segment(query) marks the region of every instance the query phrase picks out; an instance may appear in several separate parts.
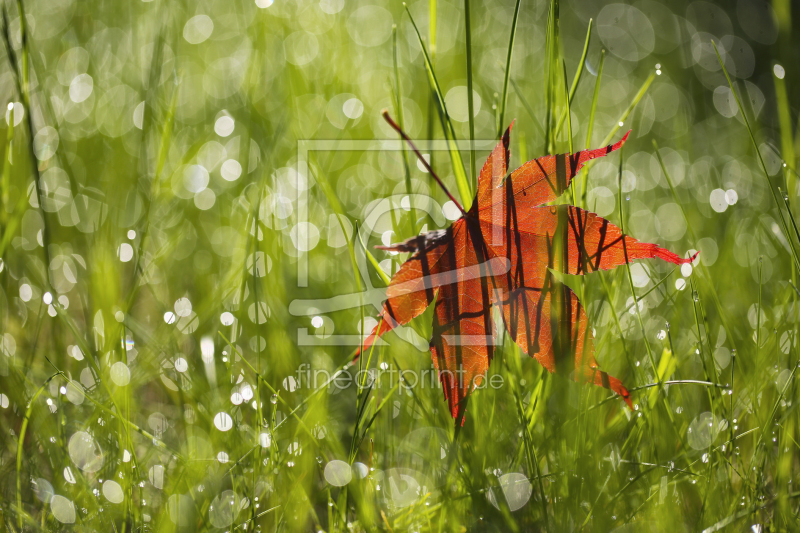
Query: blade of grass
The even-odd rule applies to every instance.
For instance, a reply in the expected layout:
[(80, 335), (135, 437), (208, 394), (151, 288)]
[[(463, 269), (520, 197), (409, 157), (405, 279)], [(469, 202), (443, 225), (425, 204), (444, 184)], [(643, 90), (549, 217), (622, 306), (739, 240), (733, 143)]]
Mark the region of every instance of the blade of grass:
[[(800, 229), (797, 224), (792, 211), (789, 195), (783, 192), (779, 186), (778, 190), (780, 194), (783, 198), (784, 202), (791, 224), (791, 226), (795, 233), (795, 234), (800, 242)], [(786, 174), (797, 174), (793, 171), (786, 172), (787, 168), (783, 168)]]
[[(658, 368), (649, 343), (639, 307), (635, 289), (633, 282), (627, 250), (626, 240), (623, 236), (622, 240), (626, 271), (629, 287), (633, 300), (634, 309), (635, 309), (642, 336), (645, 343), (646, 350), (651, 366), (653, 372), (656, 373)], [(625, 234), (624, 218), (624, 206), (622, 198), (622, 180), (624, 145), (619, 149), (618, 193), (619, 216), (620, 226), (620, 230), (623, 235)]]
[[(43, 207), (45, 199), (41, 192), (39, 162), (35, 152), (34, 139), (36, 132), (33, 124), (30, 87), (29, 54), (28, 41), (29, 37), (27, 20), (21, 0), (17, 0), (17, 8), (19, 16), (19, 28), (21, 59), (21, 66), (18, 66), (12, 43), (9, 34), (8, 17), (5, 4), (3, 6), (3, 37), (5, 42), (7, 55), (18, 92), (21, 96), (24, 109), (24, 119), (29, 133), (28, 148), (33, 179), (33, 190), (38, 201), (38, 210), (43, 222), (41, 233), (44, 252), (48, 267), (52, 263), (50, 229), (50, 219)], [(49, 271), (44, 282), (49, 288)]]
[[(404, 117), (402, 101), (402, 96), (399, 72), (397, 44), (397, 28), (395, 24), (392, 29), (393, 54), (393, 58), (395, 94), (395, 112), (397, 116), (400, 127), (404, 130)], [(402, 144), (402, 157), (404, 168), (404, 174), (406, 191), (410, 198), (413, 192), (411, 183), (410, 170), (407, 151), (405, 144)], [(409, 217), (412, 235), (418, 234), (415, 208), (410, 204)], [(474, 160), (473, 162), (473, 181), (474, 179)]]
[[(590, 43), (592, 24), (593, 26), (593, 19), (590, 19), (587, 31), (583, 50), (575, 76), (569, 90), (568, 97), (568, 104), (571, 104), (579, 84), (586, 60)], [(567, 109), (563, 111), (558, 120), (555, 133), (558, 134), (563, 123), (567, 115), (568, 105)], [(566, 65), (564, 65), (565, 72), (564, 81), (566, 90)], [(572, 149), (570, 149), (570, 153), (572, 153)]]
[(648, 77), (642, 85), (636, 95), (627, 108), (620, 116), (618, 120), (607, 135), (605, 139), (599, 145), (607, 145), (616, 134), (619, 129), (623, 126), (625, 121), (630, 114), (639, 102), (644, 96), (650, 86), (655, 79), (656, 75), (654, 70)]
[(314, 178), (320, 185), (324, 195), (336, 214), (337, 220), (344, 237), (347, 242), (351, 263), (357, 286), (358, 293), (363, 290), (356, 259), (354, 247), (352, 243), (352, 239), (348, 237), (346, 227), (343, 221), (346, 216), (339, 200), (327, 179), (325, 173), (318, 169), (315, 159), (309, 158), (309, 170)]
[[(475, 134), (474, 123), (474, 108), (473, 85), (472, 54), (471, 12), (469, 0), (464, 0), (465, 23), (466, 45), (466, 66), (467, 82), (468, 104), (468, 118), (470, 141), (470, 160), (471, 180), (472, 190), (477, 190), (476, 161), (476, 157), (474, 145)], [(401, 128), (403, 127), (402, 121), (400, 124)]]
[(760, 256), (758, 260), (758, 271), (759, 275), (758, 294), (758, 299), (756, 311), (756, 322), (755, 339), (756, 343), (755, 365), (755, 369), (752, 375), (752, 385), (753, 405), (757, 405), (757, 398), (759, 391), (758, 383), (761, 383), (759, 377), (761, 369), (759, 365), (761, 342), (761, 318), (763, 311), (762, 303), (763, 273), (763, 257)]
[(552, 118), (554, 106), (555, 93), (554, 84), (556, 83), (555, 64), (558, 51), (558, 29), (559, 7), (558, 0), (550, 0), (548, 12), (546, 38), (545, 87), (545, 122), (544, 126), (545, 134), (545, 142), (544, 153), (551, 154), (555, 152), (555, 139)]
[(754, 135), (752, 128), (743, 108), (741, 101), (718, 51), (716, 43), (711, 41), (718, 59), (731, 91), (737, 104), (738, 109), (741, 114), (761, 167), (767, 184), (776, 205), (782, 224), (785, 236), (789, 242), (792, 255), (795, 263), (800, 271), (800, 258), (796, 249), (794, 241), (788, 230), (787, 224), (784, 216), (781, 207), (778, 197), (774, 188), (757, 142)]
[[(34, 394), (28, 403), (21, 426), (17, 445), (16, 468), (16, 489), (17, 507), (21, 512), (22, 508), (21, 473), (23, 453), (23, 447), (28, 424), (35, 404), (35, 402), (50, 382), (61, 374), (57, 372), (49, 377), (39, 389)], [(18, 514), (17, 524), (19, 529), (23, 528), (22, 515)]]
[[(153, 203), (157, 201), (161, 188), (161, 177), (166, 161), (168, 151), (171, 141), (174, 124), (174, 119), (177, 106), (178, 91), (180, 86), (179, 81), (173, 89), (169, 107), (162, 127), (155, 171), (151, 179), (150, 193), (146, 203), (144, 219), (144, 226), (141, 232), (138, 249), (135, 255), (134, 272), (141, 277), (144, 273), (142, 262), (144, 258), (145, 245), (150, 235), (150, 222)], [(141, 283), (137, 282), (128, 297), (126, 309), (130, 309)]]
[(529, 468), (531, 475), (535, 475), (538, 479), (542, 510), (545, 527), (543, 528), (546, 532), (549, 528), (549, 519), (547, 509), (547, 499), (545, 493), (538, 462), (538, 459), (530, 431), (528, 422), (519, 392), (513, 379), (508, 381), (512, 386), (515, 399), (515, 404), (519, 423), (523, 428), (522, 434)]
[[(571, 96), (566, 92), (567, 84), (567, 77), (566, 62), (562, 60), (563, 70), (563, 76), (565, 95), (565, 104), (566, 102), (565, 114), (567, 115), (568, 135), (568, 148), (570, 154), (574, 153), (572, 135), (571, 119), (570, 108)], [(574, 187), (573, 189), (573, 204), (574, 202)], [(556, 128), (556, 135), (558, 132), (558, 125)]]
[(605, 52), (604, 48), (601, 52), (600, 61), (593, 94), (589, 117), (585, 147), (588, 148), (591, 146), (591, 139), (599, 94), (601, 80), (604, 66), (605, 56)]
[[(571, 98), (567, 92), (567, 79), (566, 62), (562, 60), (562, 66), (565, 96), (566, 109), (568, 129), (567, 131), (568, 139), (568, 150), (570, 154), (574, 153), (573, 147), (571, 122), (570, 103)], [(576, 205), (575, 184), (574, 186), (571, 182), (569, 187), (572, 198), (573, 205)], [(558, 126), (555, 130), (557, 135)]]
[[(721, 320), (722, 324), (733, 350), (736, 350), (735, 339), (732, 334), (732, 330), (729, 325), (723, 307), (716, 290), (711, 282), (712, 278), (701, 258), (698, 266), (703, 274), (703, 278), (707, 283), (708, 288), (707, 293), (711, 295), (713, 301)], [(697, 248), (697, 239), (688, 216), (678, 195), (670, 175), (666, 168), (657, 143), (653, 139), (653, 146), (658, 162), (670, 189), (674, 201), (679, 207), (686, 223), (693, 245)]]
[(460, 153), (457, 146), (455, 132), (449, 115), (447, 111), (445, 101), (432, 64), (430, 56), (416, 24), (407, 5), (403, 3), (416, 34), (421, 48), (428, 77), (430, 88), (438, 104), (437, 108), (447, 144), (459, 194), (464, 205), (469, 209), (473, 195), (469, 181), (466, 176), (466, 170)]
[[(510, 82), (515, 92), (532, 120), (532, 122), (536, 127), (540, 134), (544, 137), (545, 135), (544, 129), (534, 111), (528, 102), (525, 98), (515, 80), (511, 79)], [(526, 162), (526, 158), (523, 158), (522, 162)]]
[[(600, 85), (603, 71), (605, 56), (605, 50), (601, 50), (600, 61), (594, 89), (588, 122), (585, 148), (591, 147), (591, 139), (599, 94)], [(580, 181), (582, 186), (580, 206), (585, 208), (587, 205), (588, 181), (588, 167), (581, 170), (582, 178)]]
[(2, 179), (0, 182), (0, 206), (2, 209), (0, 212), (3, 218), (3, 222), (5, 222), (10, 209), (9, 202), (10, 204), (9, 191), (10, 185), (12, 149), (14, 133), (14, 105), (11, 101), (8, 105), (8, 124), (6, 136), (6, 143), (4, 153)]
[(388, 286), (391, 280), (389, 276), (384, 272), (376, 258), (374, 256), (368, 249), (366, 245), (361, 238), (361, 234), (358, 234), (359, 238), (359, 243), (361, 244), (361, 248), (365, 254), (368, 260), (372, 265), (385, 285)]
[(509, 39), (505, 72), (502, 96), (500, 102), (497, 127), (497, 139), (502, 136), (504, 129), (504, 118), (506, 106), (509, 80), (512, 59), (520, 6), (522, 0), (517, 0), (516, 2)]
[[(790, 170), (796, 171), (796, 159), (794, 147), (794, 139), (792, 129), (792, 123), (790, 107), (784, 75), (778, 76), (773, 68), (773, 82), (775, 86), (776, 99), (781, 139), (781, 148), (782, 158)], [(791, 199), (796, 196), (796, 176), (794, 172), (790, 172), (787, 178), (787, 191)]]

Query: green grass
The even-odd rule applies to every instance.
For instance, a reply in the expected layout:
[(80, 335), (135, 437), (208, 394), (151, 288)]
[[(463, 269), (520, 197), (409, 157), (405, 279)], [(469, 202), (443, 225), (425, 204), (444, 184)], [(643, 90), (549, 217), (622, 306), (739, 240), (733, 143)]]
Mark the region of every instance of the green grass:
[[(0, 104), (12, 104), (0, 136), (0, 432), (0, 531), (57, 531), (795, 531), (800, 529), (800, 437), (797, 378), (800, 233), (796, 224), (798, 71), (790, 1), (773, 2), (777, 26), (741, 7), (638, 4), (536, 2), (368, 2), (128, 3), (29, 0), (3, 3)], [(373, 248), (449, 224), (441, 213), (447, 198), (409, 150), (371, 149), (364, 140), (400, 140), (380, 116), (387, 108), (467, 210), (488, 148), (514, 119), (511, 167), (544, 153), (602, 147), (633, 129), (623, 151), (586, 166), (562, 200), (598, 212), (637, 239), (660, 244), (679, 254), (700, 249), (700, 261), (689, 271), (653, 260), (579, 278), (565, 277), (586, 305), (600, 364), (633, 392), (634, 412), (607, 391), (549, 374), (504, 336), (486, 378), (503, 384), (474, 391), (460, 427), (451, 418), (424, 348), (431, 333), (431, 310), (352, 361), (363, 329), (371, 329), (384, 286), (406, 258)], [(395, 208), (381, 217), (369, 216), (379, 200)], [(304, 369), (327, 371), (309, 384)], [(385, 370), (375, 382), (359, 370)], [(414, 387), (411, 371), (428, 380)], [(348, 371), (357, 383), (342, 386)]]

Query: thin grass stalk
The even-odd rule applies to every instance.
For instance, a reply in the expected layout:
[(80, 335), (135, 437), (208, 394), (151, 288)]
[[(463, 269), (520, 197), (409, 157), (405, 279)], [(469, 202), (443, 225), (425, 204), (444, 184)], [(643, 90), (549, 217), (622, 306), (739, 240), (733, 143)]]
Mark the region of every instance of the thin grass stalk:
[[(534, 111), (514, 79), (510, 79), (510, 82), (517, 96), (525, 109), (528, 113), (531, 121), (542, 136), (543, 139), (546, 135), (544, 129)], [(526, 162), (528, 158), (523, 157), (521, 162)]]
[(600, 143), (601, 146), (609, 144), (619, 130), (624, 126), (624, 122), (639, 102), (644, 96), (652, 83), (655, 79), (656, 73), (652, 72), (644, 82), (626, 110), (621, 114), (618, 120), (607, 135), (605, 139)]
[[(605, 50), (601, 50), (600, 61), (594, 89), (588, 122), (586, 140), (584, 145), (587, 149), (591, 147), (591, 140), (599, 95), (600, 84), (604, 65), (605, 55)], [(581, 177), (580, 181), (581, 187), (581, 192), (580, 207), (588, 209), (587, 201), (588, 187), (588, 168), (581, 169)]]
[(549, 530), (549, 518), (547, 508), (547, 500), (545, 494), (536, 451), (525, 415), (520, 396), (515, 383), (514, 388), (518, 418), (523, 427), (524, 444), (527, 451), (528, 462), (533, 474), (537, 477), (541, 499), (541, 504), (544, 522), (544, 531)]
[[(636, 295), (635, 287), (633, 283), (626, 243), (624, 236), (622, 239), (626, 270), (628, 282), (634, 302), (633, 302), (643, 339), (645, 343), (646, 350), (653, 372), (657, 374), (658, 370), (646, 332), (638, 304), (639, 301)], [(624, 144), (619, 150), (618, 190), (619, 220), (620, 218), (620, 230), (623, 235), (625, 234), (624, 218), (624, 206), (622, 198), (622, 179)]]
[(447, 110), (444, 98), (433, 67), (432, 61), (418, 28), (406, 4), (403, 4), (417, 36), (423, 55), (424, 62), (428, 77), (430, 89), (435, 96), (435, 100), (438, 104), (437, 109), (445, 136), (458, 190), (463, 204), (469, 209), (472, 199), (472, 190), (469, 181), (466, 176), (466, 170), (457, 146), (455, 132)]
[[(277, 404), (278, 401), (288, 409), (292, 406), (284, 399), (280, 397), (279, 393), (250, 362), (246, 359), (244, 355), (221, 331), (217, 333), (227, 344), (232, 353), (235, 353), (256, 377), (258, 383), (263, 383), (273, 394)], [(293, 416), (298, 423), (299, 427), (303, 428), (306, 433), (313, 442), (317, 440), (314, 436), (310, 428), (307, 426), (302, 418), (295, 414), (296, 410), (290, 412), (289, 417)], [(256, 447), (260, 446), (257, 442)]]
[(793, 204), (795, 202), (796, 192), (796, 166), (795, 143), (792, 128), (792, 122), (791, 113), (784, 75), (778, 76), (775, 67), (773, 70), (773, 82), (775, 86), (776, 102), (779, 122), (781, 142), (781, 155), (786, 165), (791, 171), (786, 178), (787, 191)]
[(600, 87), (604, 65), (605, 57), (605, 51), (604, 48), (601, 52), (600, 61), (594, 89), (592, 99), (588, 122), (585, 147), (588, 148), (591, 146), (591, 139), (593, 131), (595, 116), (599, 97)]
[[(779, 186), (779, 192), (783, 198), (787, 213), (791, 223), (792, 229), (800, 242), (800, 227), (799, 229), (791, 207), (790, 199), (789, 195), (783, 192)], [(796, 174), (795, 172), (791, 171), (786, 172), (788, 168), (784, 167), (784, 174)], [(793, 268), (793, 278), (797, 273)]]
[[(111, 418), (119, 418), (131, 429), (139, 433), (152, 443), (154, 447), (160, 448), (174, 455), (183, 463), (187, 460), (186, 456), (171, 448), (163, 441), (121, 415), (119, 410), (116, 405), (112, 405), (114, 410), (104, 405), (89, 394), (85, 394), (84, 397), (89, 400), (99, 409), (105, 413)], [(58, 369), (58, 373), (68, 384), (70, 380), (66, 374), (62, 371)], [(134, 454), (130, 453), (133, 461)]]
[[(470, 142), (470, 172), (472, 190), (477, 190), (476, 159), (474, 140), (475, 140), (474, 113), (473, 79), (472, 54), (471, 8), (469, 0), (464, 0), (466, 47), (466, 67), (467, 81), (468, 103), (468, 119)], [(403, 125), (401, 120), (399, 123), (402, 129)]]
[(381, 279), (383, 282), (387, 287), (392, 279), (384, 272), (379, 263), (372, 253), (369, 250), (361, 237), (360, 233), (358, 233), (358, 240), (361, 245), (360, 249), (365, 253), (367, 259)]
[[(145, 244), (150, 236), (150, 218), (153, 204), (160, 194), (162, 172), (165, 165), (174, 125), (174, 118), (177, 107), (179, 83), (175, 84), (161, 134), (155, 171), (151, 179), (150, 195), (146, 207), (144, 218), (144, 227), (141, 234), (137, 251), (135, 255), (134, 271), (140, 278), (144, 275), (144, 268), (142, 262), (144, 255)], [(128, 297), (125, 308), (130, 310), (141, 283), (135, 283)]]
[[(397, 26), (393, 25), (392, 32), (393, 54), (393, 62), (395, 93), (395, 112), (398, 118), (398, 123), (404, 130), (404, 117), (399, 69), (397, 42)], [(401, 150), (404, 169), (404, 176), (407, 194), (409, 195), (409, 204), (412, 193), (413, 194), (407, 150), (405, 144), (401, 143)], [(416, 215), (416, 209), (410, 204), (409, 217), (412, 235), (418, 235)], [(474, 173), (474, 160), (473, 162), (473, 175)]]
[(39, 214), (42, 218), (42, 240), (47, 268), (47, 274), (43, 286), (50, 288), (49, 267), (52, 262), (50, 247), (51, 240), (49, 218), (43, 207), (44, 197), (41, 193), (39, 163), (35, 152), (34, 143), (35, 132), (32, 117), (33, 113), (31, 101), (29, 63), (29, 37), (27, 20), (22, 0), (17, 0), (17, 6), (20, 27), (19, 32), (21, 43), (21, 61), (20, 72), (17, 72), (16, 56), (8, 32), (8, 22), (5, 4), (3, 6), (3, 16), (4, 20), (3, 33), (8, 57), (13, 75), (24, 106), (24, 117), (29, 135), (28, 149), (33, 177), (33, 189), (36, 195)]
[[(568, 130), (567, 129), (568, 141), (568, 151), (570, 154), (574, 153), (572, 135), (570, 104), (570, 97), (567, 91), (567, 79), (566, 62), (562, 60), (563, 70), (563, 74), (565, 97)], [(575, 191), (576, 186), (573, 183), (574, 180), (570, 182), (570, 189), (573, 205), (577, 205)], [(557, 135), (558, 126), (555, 130)]]
[[(569, 104), (571, 104), (578, 87), (584, 68), (590, 43), (591, 34), (593, 19), (590, 19), (587, 30), (584, 46), (575, 76), (569, 90), (567, 99)], [(561, 114), (556, 125), (556, 135), (558, 134), (567, 115), (566, 109)], [(566, 89), (567, 82), (566, 73), (564, 77), (565, 89)], [(566, 65), (564, 65), (565, 71), (566, 69)]]
[[(315, 179), (320, 185), (324, 195), (329, 204), (334, 210), (341, 230), (348, 244), (348, 250), (356, 282), (357, 289), (359, 292), (363, 291), (363, 287), (359, 273), (358, 265), (356, 260), (355, 251), (352, 241), (347, 235), (347, 229), (343, 221), (346, 216), (336, 194), (327, 179), (325, 173), (321, 171), (310, 157), (309, 160), (309, 170)], [(355, 235), (356, 229), (354, 226), (353, 232)]]
[(754, 412), (757, 404), (758, 387), (757, 386), (760, 382), (760, 368), (759, 364), (761, 343), (761, 326), (762, 304), (763, 266), (763, 257), (759, 257), (758, 271), (759, 277), (758, 292), (757, 315), (757, 322), (755, 336), (756, 343), (755, 366), (752, 383), (753, 405)]
[(738, 109), (741, 114), (752, 143), (769, 189), (771, 193), (778, 211), (783, 227), (785, 237), (789, 242), (792, 255), (796, 265), (800, 272), (800, 257), (796, 249), (794, 241), (788, 230), (787, 224), (781, 208), (780, 203), (774, 188), (757, 142), (748, 118), (744, 110), (739, 97), (719, 53), (715, 42), (711, 41), (718, 59), (731, 91), (737, 104)]
[(517, 0), (515, 7), (509, 39), (507, 54), (502, 96), (500, 101), (497, 126), (497, 138), (501, 138), (504, 130), (504, 118), (507, 100), (508, 87), (515, 39), (521, 0)]
[[(698, 310), (699, 295), (692, 279), (690, 279), (691, 296), (695, 322), (695, 331), (698, 339), (697, 344), (702, 366), (707, 380), (716, 382), (717, 378), (716, 373), (716, 369), (714, 365), (713, 356), (709, 350), (709, 356), (711, 359), (710, 365), (712, 368), (713, 372), (708, 369), (709, 365), (704, 355), (706, 351), (703, 346), (703, 342), (700, 313)], [(708, 391), (709, 404), (713, 411), (716, 407), (712, 393)]]
[[(259, 283), (257, 268), (258, 262), (257, 260), (259, 251), (260, 212), (264, 191), (264, 186), (260, 187), (258, 201), (254, 208), (255, 222), (254, 220), (253, 243), (253, 265), (251, 275), (254, 288), (254, 299), (256, 306), (256, 323), (259, 323), (259, 313), (261, 313), (261, 308), (258, 289)], [(256, 406), (257, 428), (262, 428), (264, 424), (264, 419), (262, 409), (262, 394), (261, 383), (258, 379), (256, 382)], [(258, 460), (254, 466), (253, 471), (253, 497), (255, 499), (256, 475), (261, 473), (263, 464), (260, 459), (264, 448), (258, 447)], [(262, 375), (262, 345), (260, 341), (257, 344), (258, 374)], [(259, 444), (260, 433), (258, 430), (255, 434), (255, 444)], [(252, 505), (251, 519), (253, 519), (256, 507)], [(264, 274), (266, 277), (266, 260), (265, 258)], [(242, 307), (244, 307), (242, 300)]]
[(12, 151), (14, 132), (14, 104), (12, 102), (8, 104), (8, 125), (6, 135), (6, 143), (4, 153), (2, 178), (0, 181), (0, 208), (0, 216), (2, 216), (2, 221), (5, 223), (8, 217), (8, 213), (10, 210), (10, 199), (9, 195), (12, 160), (13, 155)]
[[(701, 257), (698, 266), (702, 272), (705, 280), (707, 280), (708, 292), (711, 296), (718, 313), (727, 337), (731, 343), (734, 352), (736, 348), (735, 339), (731, 334), (732, 330), (729, 326), (724, 310), (716, 290), (710, 281), (712, 278)], [(685, 221), (694, 246), (697, 246), (697, 239), (688, 216), (678, 195), (673, 182), (664, 162), (657, 143), (653, 139), (653, 145), (656, 157), (659, 162), (660, 167), (670, 189), (674, 202), (679, 206)]]
[(35, 402), (50, 382), (60, 374), (57, 372), (49, 377), (39, 389), (33, 395), (27, 406), (20, 429), (17, 445), (16, 468), (16, 493), (18, 513), (17, 526), (21, 530), (23, 526), (22, 519), (22, 513), (21, 476), (23, 449), (27, 428)]
[(545, 71), (545, 122), (544, 126), (545, 134), (545, 142), (544, 153), (549, 154), (555, 152), (552, 119), (555, 94), (554, 85), (555, 81), (554, 66), (556, 59), (558, 44), (558, 27), (559, 7), (558, 0), (550, 0), (547, 22), (546, 44), (545, 49), (546, 54)]

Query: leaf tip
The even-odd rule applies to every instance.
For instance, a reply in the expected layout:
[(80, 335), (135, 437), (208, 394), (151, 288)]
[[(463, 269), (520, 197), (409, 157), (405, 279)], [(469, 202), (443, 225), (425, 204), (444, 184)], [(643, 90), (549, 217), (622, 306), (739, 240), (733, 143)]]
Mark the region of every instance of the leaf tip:
[[(624, 145), (628, 138), (632, 130), (628, 130), (628, 132), (618, 141), (612, 145), (607, 146), (605, 149), (606, 153), (610, 153), (619, 149)], [(598, 154), (601, 155), (607, 155), (605, 154)]]
[(651, 248), (648, 257), (653, 257), (661, 259), (677, 265), (692, 263), (699, 256), (699, 251), (689, 258), (683, 258), (676, 254), (664, 248), (654, 245), (649, 245)]
[(513, 119), (505, 131), (502, 137), (503, 142), (507, 149), (509, 143), (510, 135), (511, 130), (514, 125), (516, 119)]
[(636, 410), (635, 409), (632, 403), (632, 401), (630, 397), (630, 393), (625, 389), (623, 390), (627, 394), (621, 395), (620, 395), (629, 409), (632, 411)]

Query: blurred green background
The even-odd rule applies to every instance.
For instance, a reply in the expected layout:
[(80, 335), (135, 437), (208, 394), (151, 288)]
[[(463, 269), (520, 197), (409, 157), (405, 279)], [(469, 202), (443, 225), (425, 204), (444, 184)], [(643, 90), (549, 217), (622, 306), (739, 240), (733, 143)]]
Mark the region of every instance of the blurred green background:
[[(797, 417), (798, 233), (791, 209), (797, 205), (795, 128), (800, 97), (800, 68), (789, 0), (577, 2), (400, 2), (325, 0), (222, 2), (4, 1), (0, 96), (5, 107), (0, 234), (0, 524), (12, 531), (278, 531), (798, 531), (800, 450)], [(512, 119), (512, 168), (538, 155), (599, 147), (633, 129), (623, 153), (599, 160), (575, 182), (573, 199), (642, 239), (681, 254), (702, 251), (694, 268), (650, 261), (569, 281), (587, 306), (600, 364), (633, 391), (634, 412), (606, 391), (550, 375), (506, 339), (489, 372), (504, 383), (475, 393), (458, 437), (438, 386), (411, 386), (385, 374), (361, 389), (308, 382), (305, 368), (333, 373), (347, 366), (362, 332), (372, 330), (385, 281), (406, 258), (372, 248), (448, 225), (458, 212), (379, 115), (384, 107), (401, 121), (457, 198)], [(351, 367), (431, 372), (429, 312)], [(440, 90), (441, 102), (426, 69), (426, 52)], [(445, 139), (461, 142), (461, 152), (448, 151)]]

